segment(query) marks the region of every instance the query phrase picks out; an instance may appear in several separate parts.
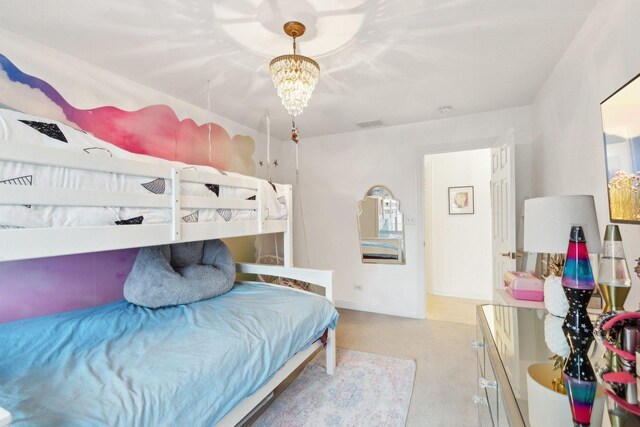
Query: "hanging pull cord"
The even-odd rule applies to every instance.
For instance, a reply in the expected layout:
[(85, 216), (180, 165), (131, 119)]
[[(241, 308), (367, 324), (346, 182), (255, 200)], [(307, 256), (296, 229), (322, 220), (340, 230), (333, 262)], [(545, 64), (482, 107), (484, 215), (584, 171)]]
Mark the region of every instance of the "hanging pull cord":
[(210, 84), (210, 80), (207, 80), (207, 108), (208, 118), (207, 122), (208, 134), (208, 154), (209, 166), (213, 165), (212, 164), (212, 155), (211, 132), (211, 107)]
[(307, 227), (304, 221), (304, 210), (302, 206), (302, 192), (300, 184), (300, 166), (298, 152), (298, 148), (301, 146), (298, 144), (299, 138), (299, 134), (298, 129), (296, 126), (296, 120), (295, 116), (291, 116), (291, 140), (296, 143), (296, 187), (298, 190), (298, 204), (300, 207), (300, 218), (302, 221), (302, 235), (304, 239), (304, 249), (307, 260), (307, 267), (311, 267), (311, 261), (309, 261), (309, 246), (307, 238)]
[[(265, 114), (266, 125), (267, 135), (267, 161), (266, 165), (267, 171), (267, 178), (270, 183), (271, 181), (270, 156), (270, 134), (271, 130), (270, 115), (268, 111)], [(262, 256), (262, 252), (264, 241), (265, 235), (261, 234), (256, 239), (258, 248), (257, 249), (257, 255), (256, 260), (260, 260)], [(278, 256), (278, 247), (276, 235), (275, 233), (273, 238), (275, 247), (276, 260)]]
[(293, 116), (290, 118), (292, 119), (291, 140), (296, 143), (295, 149), (296, 161), (296, 172), (298, 172), (299, 168), (299, 160), (298, 153), (299, 143), (298, 145), (299, 139), (299, 131), (295, 123), (295, 117)]
[[(310, 262), (306, 226), (304, 215), (303, 205), (302, 198), (302, 194), (299, 176), (299, 171), (296, 167), (296, 186), (298, 190), (298, 200), (299, 204), (301, 221), (303, 233), (303, 237), (307, 264), (307, 267), (311, 267)], [(296, 161), (297, 159), (297, 146), (296, 144)]]
[(300, 210), (302, 227), (303, 231), (303, 238), (305, 247), (305, 251), (307, 263), (307, 267), (310, 267), (310, 260), (309, 255), (307, 233), (303, 207), (301, 186), (300, 182), (299, 173), (299, 131), (296, 125), (295, 120), (295, 116), (291, 116), (292, 121), (292, 125), (291, 136), (292, 141), (296, 143), (295, 148), (295, 156), (296, 164), (295, 162), (296, 178), (296, 185), (298, 197), (298, 202)]
[(297, 144), (298, 144), (299, 140), (299, 131), (295, 123), (295, 116), (291, 116), (292, 122), (291, 136), (291, 140)]
[(270, 157), (270, 133), (271, 129), (270, 116), (269, 112), (266, 112), (265, 114), (267, 130), (267, 161), (266, 165), (267, 171), (267, 177), (269, 182), (271, 182), (271, 175), (270, 162), (271, 164)]

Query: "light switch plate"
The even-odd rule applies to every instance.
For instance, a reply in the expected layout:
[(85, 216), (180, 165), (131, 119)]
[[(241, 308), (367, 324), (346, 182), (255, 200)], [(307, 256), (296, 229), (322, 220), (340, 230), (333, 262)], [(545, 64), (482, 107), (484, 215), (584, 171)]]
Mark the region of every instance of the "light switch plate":
[(406, 225), (416, 225), (417, 219), (415, 214), (406, 214), (405, 218), (406, 220)]

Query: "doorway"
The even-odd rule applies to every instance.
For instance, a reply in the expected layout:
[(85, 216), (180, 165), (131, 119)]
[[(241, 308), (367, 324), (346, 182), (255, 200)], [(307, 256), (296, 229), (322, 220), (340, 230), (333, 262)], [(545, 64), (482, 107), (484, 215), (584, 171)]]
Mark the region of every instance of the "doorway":
[(491, 222), (492, 215), (491, 196), (491, 148), (424, 155), (424, 179), (425, 267), (427, 302), (427, 318), (475, 324), (475, 305), (492, 301), (492, 245)]

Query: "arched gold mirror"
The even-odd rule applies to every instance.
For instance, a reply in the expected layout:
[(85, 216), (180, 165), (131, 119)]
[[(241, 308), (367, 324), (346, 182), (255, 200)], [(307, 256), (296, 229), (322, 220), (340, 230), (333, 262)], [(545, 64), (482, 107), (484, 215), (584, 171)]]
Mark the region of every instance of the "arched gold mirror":
[(360, 241), (362, 263), (372, 263), (405, 264), (404, 237), (404, 216), (400, 210), (399, 201), (394, 198), (390, 190), (380, 184), (370, 188), (366, 193), (363, 199), (359, 201), (359, 211), (357, 218)]

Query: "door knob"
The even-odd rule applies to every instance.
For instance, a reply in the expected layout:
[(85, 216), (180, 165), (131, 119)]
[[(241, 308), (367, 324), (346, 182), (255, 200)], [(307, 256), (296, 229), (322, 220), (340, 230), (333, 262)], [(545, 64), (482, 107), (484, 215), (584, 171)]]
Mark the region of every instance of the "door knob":
[(514, 259), (522, 257), (523, 255), (522, 253), (510, 252), (504, 252), (506, 253), (501, 253), (501, 256), (511, 258), (509, 259)]

